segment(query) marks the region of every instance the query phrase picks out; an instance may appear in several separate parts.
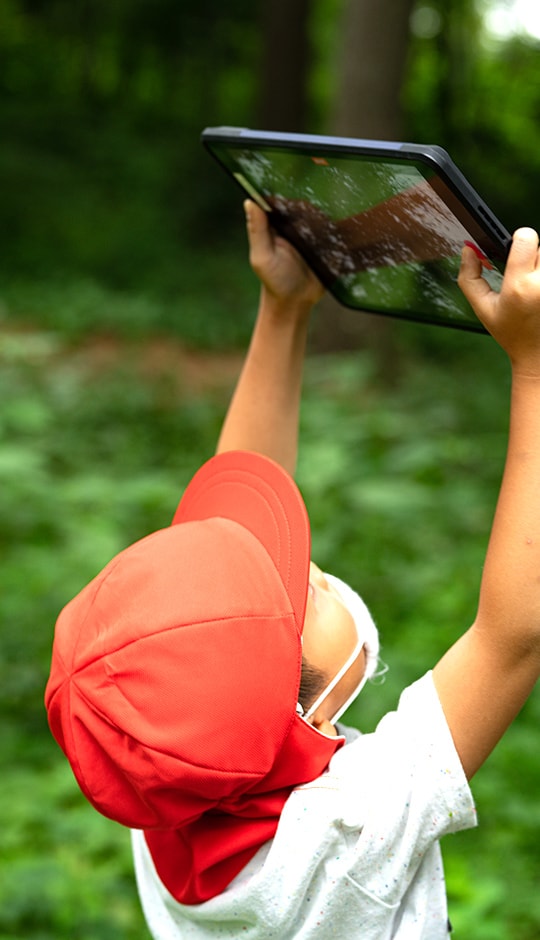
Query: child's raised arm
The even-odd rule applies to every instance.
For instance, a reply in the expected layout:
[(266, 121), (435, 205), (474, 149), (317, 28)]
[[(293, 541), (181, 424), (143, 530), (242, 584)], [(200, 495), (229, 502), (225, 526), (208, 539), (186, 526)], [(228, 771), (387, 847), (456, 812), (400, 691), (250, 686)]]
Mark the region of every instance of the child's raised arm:
[(273, 458), (293, 475), (296, 466), (302, 374), (310, 310), (323, 293), (320, 283), (292, 246), (273, 232), (264, 213), (255, 203), (245, 202), (251, 266), (262, 282), (259, 310), (250, 345), (239, 380), (225, 419), (218, 445), (218, 452), (241, 449), (259, 452)]
[(459, 284), (482, 322), (509, 355), (512, 371), (511, 415), (507, 459), (483, 574), (478, 610), (474, 625), (450, 650), (434, 669), (434, 679), (447, 720), (466, 773), (470, 778), (484, 761), (527, 699), (540, 673), (540, 259), (537, 234), (530, 229), (521, 229), (515, 234), (500, 295), (493, 292), (483, 279), (481, 265), (472, 250), (465, 248)]

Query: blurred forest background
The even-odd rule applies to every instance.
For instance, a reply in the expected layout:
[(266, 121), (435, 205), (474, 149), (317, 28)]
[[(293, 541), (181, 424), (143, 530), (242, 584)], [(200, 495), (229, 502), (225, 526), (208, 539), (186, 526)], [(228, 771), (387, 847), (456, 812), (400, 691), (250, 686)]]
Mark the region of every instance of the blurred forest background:
[[(0, 254), (0, 556), (0, 828), (0, 937), (4, 940), (133, 940), (147, 936), (135, 893), (127, 835), (86, 805), (47, 729), (42, 702), (55, 618), (62, 605), (124, 545), (169, 521), (182, 488), (202, 460), (211, 455), (256, 307), (257, 285), (247, 266), (240, 196), (198, 143), (203, 126), (225, 124), (443, 144), (509, 230), (520, 224), (540, 225), (540, 25), (537, 0), (236, 0), (189, 3), (168, 0), (2, 0), (0, 7), (0, 154), (2, 250)], [(368, 731), (395, 701), (403, 684), (423, 673), (474, 617), (479, 579), (506, 446), (508, 373), (503, 355), (489, 338), (363, 316), (322, 304), (314, 326), (307, 366), (299, 481), (312, 516), (315, 560), (358, 585), (380, 624), (389, 671), (385, 684), (367, 689), (349, 719)], [(508, 737), (473, 784), (482, 828), (447, 840), (444, 847), (454, 936), (479, 940), (532, 940), (540, 935), (539, 698), (533, 695)]]

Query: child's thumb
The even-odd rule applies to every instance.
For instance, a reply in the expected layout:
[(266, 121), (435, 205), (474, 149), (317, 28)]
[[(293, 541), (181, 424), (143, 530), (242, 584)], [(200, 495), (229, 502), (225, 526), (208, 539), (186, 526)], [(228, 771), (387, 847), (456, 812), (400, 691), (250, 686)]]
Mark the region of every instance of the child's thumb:
[(268, 229), (268, 225), (266, 213), (254, 202), (247, 198), (244, 202), (244, 208), (248, 233), (258, 234)]
[(250, 257), (252, 265), (256, 266), (261, 257), (269, 251), (272, 247), (272, 239), (266, 213), (255, 203), (251, 200), (244, 201), (244, 207), (250, 250)]

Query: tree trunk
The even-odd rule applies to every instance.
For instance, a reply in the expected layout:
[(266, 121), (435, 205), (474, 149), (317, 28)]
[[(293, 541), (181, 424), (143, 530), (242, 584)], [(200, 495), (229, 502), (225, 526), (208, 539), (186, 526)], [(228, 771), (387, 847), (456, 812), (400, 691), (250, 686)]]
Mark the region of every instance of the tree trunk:
[(261, 127), (267, 130), (275, 130), (299, 132), (305, 129), (307, 102), (308, 76), (310, 55), (308, 22), (311, 10), (311, 0), (262, 0), (262, 39), (263, 45), (261, 63), (259, 118)]
[[(334, 135), (393, 140), (399, 139), (402, 133), (401, 90), (409, 42), (409, 20), (415, 0), (347, 0), (342, 16), (336, 99), (329, 122), (329, 129)], [(373, 348), (383, 373), (390, 380), (394, 370), (396, 353), (393, 340), (392, 322), (382, 317), (348, 311), (327, 296), (322, 302), (312, 341), (314, 348), (321, 352), (361, 346)]]
[(337, 98), (330, 125), (334, 134), (389, 140), (399, 139), (401, 132), (401, 89), (409, 42), (409, 20), (415, 0), (348, 0), (343, 14), (339, 79)]

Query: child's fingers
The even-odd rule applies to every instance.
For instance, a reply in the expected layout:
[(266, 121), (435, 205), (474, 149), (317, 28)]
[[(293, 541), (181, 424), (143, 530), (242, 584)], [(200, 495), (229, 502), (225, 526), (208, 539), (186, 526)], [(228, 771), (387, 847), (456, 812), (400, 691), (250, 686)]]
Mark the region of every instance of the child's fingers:
[(533, 298), (531, 275), (540, 272), (539, 241), (537, 233), (532, 228), (520, 228), (515, 233), (506, 266), (501, 293), (494, 291), (483, 277), (481, 262), (472, 249), (465, 247), (462, 256), (462, 262), (458, 282), (465, 296), (484, 325), (493, 335), (500, 334), (501, 324), (505, 319), (510, 310), (519, 310)]
[(474, 250), (469, 246), (465, 245), (462, 254), (458, 283), (464, 295), (478, 314), (490, 305), (492, 291), (488, 283), (483, 277), (483, 267), (480, 259)]

